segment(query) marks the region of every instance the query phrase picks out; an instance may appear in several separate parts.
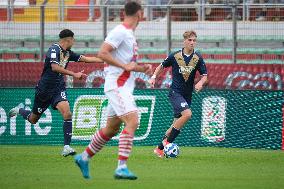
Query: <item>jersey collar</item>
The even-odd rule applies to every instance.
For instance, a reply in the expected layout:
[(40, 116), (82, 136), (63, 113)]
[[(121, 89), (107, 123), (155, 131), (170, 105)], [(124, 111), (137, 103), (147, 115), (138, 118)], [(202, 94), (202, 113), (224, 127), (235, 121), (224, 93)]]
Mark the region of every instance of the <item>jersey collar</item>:
[(191, 56), (195, 53), (195, 49), (194, 48), (192, 54), (189, 55), (189, 56), (183, 52), (184, 48), (182, 48), (181, 51), (182, 56), (190, 57)]
[(59, 47), (61, 51), (62, 50), (65, 50), (57, 43), (54, 44), (54, 45)]
[(63, 52), (65, 52), (69, 50), (65, 50), (57, 43), (54, 44), (54, 45), (59, 47), (59, 49)]

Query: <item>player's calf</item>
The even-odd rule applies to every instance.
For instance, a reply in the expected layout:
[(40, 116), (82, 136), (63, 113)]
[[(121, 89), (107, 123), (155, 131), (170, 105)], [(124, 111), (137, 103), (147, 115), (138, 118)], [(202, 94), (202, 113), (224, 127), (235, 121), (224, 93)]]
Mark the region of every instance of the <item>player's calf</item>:
[(166, 140), (167, 141), (163, 141), (164, 146), (165, 146), (169, 143), (172, 143), (180, 133), (180, 129), (178, 129), (174, 127), (173, 127), (171, 132), (169, 136)]
[(56, 107), (60, 112), (64, 120), (63, 125), (64, 143), (64, 147), (62, 152), (62, 156), (66, 157), (67, 156), (76, 154), (75, 150), (72, 148), (70, 146), (72, 135), (72, 114), (70, 110), (69, 102), (63, 99), (62, 100), (62, 95), (58, 95), (57, 99), (61, 100), (61, 101), (57, 103)]
[(70, 146), (72, 135), (72, 119), (66, 119), (68, 120), (64, 120), (63, 126), (64, 138), (64, 147), (62, 152), (62, 156), (66, 157), (70, 155), (75, 155), (76, 153), (76, 151), (72, 148)]
[(27, 120), (31, 123), (34, 124), (36, 124), (40, 118), (41, 115), (37, 115), (33, 113), (31, 113), (28, 118)]
[(70, 110), (62, 112), (61, 111), (63, 119), (65, 120), (72, 119), (72, 114)]
[(190, 109), (189, 109), (187, 110), (186, 110), (181, 113), (183, 115), (181, 117), (187, 121), (191, 119), (192, 113)]

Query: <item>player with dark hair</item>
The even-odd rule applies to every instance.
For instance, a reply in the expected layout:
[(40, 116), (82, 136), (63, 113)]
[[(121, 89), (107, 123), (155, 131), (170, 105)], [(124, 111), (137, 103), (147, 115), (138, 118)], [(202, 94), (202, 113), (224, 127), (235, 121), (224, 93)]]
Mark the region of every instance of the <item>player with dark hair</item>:
[(90, 143), (83, 153), (75, 156), (75, 161), (85, 178), (89, 178), (89, 160), (100, 151), (109, 140), (118, 133), (122, 122), (123, 122), (125, 126), (119, 137), (119, 142), (118, 146), (119, 150), (118, 155), (118, 165), (114, 175), (115, 179), (127, 179), (134, 180), (138, 177), (129, 170), (126, 164), (132, 149), (134, 134), (138, 126), (138, 110), (134, 99), (133, 92), (135, 84), (135, 78), (132, 72), (144, 72), (147, 74), (151, 74), (151, 65), (139, 65), (136, 63), (138, 46), (134, 34), (134, 32), (142, 16), (141, 4), (132, 1), (125, 4), (125, 18), (122, 24), (118, 25), (109, 33), (101, 47), (100, 51), (98, 55), (106, 64), (104, 71), (105, 71), (105, 79), (104, 92), (108, 99), (107, 116), (108, 116), (106, 126), (95, 133)]
[[(163, 149), (166, 144), (174, 142), (175, 138), (179, 135), (180, 131), (189, 119), (191, 118), (192, 114), (190, 107), (192, 98), (192, 93), (195, 88), (196, 93), (203, 89), (202, 88), (207, 81), (207, 71), (204, 60), (200, 54), (194, 50), (196, 44), (196, 40), (197, 36), (195, 31), (187, 31), (183, 34), (184, 42), (184, 47), (180, 50), (169, 55), (156, 69), (153, 75), (149, 81), (148, 81), (153, 88), (157, 78), (164, 68), (172, 66), (172, 82), (169, 93), (169, 99), (173, 108), (174, 112), (174, 118), (173, 122), (171, 126), (166, 132), (161, 143), (154, 149), (154, 153), (159, 157), (164, 157)], [(194, 87), (194, 82), (195, 76), (197, 69), (201, 76), (200, 80)]]
[(10, 118), (19, 114), (26, 120), (33, 124), (36, 124), (42, 115), (45, 110), (51, 105), (53, 109), (58, 110), (61, 114), (64, 120), (63, 126), (64, 138), (64, 146), (62, 154), (65, 157), (69, 155), (73, 155), (76, 153), (74, 149), (70, 147), (71, 140), (72, 134), (72, 115), (70, 109), (69, 103), (67, 97), (64, 78), (64, 75), (68, 75), (72, 76), (77, 79), (82, 79), (83, 76), (87, 76), (82, 72), (74, 72), (70, 70), (66, 69), (68, 65), (69, 61), (92, 63), (93, 62), (102, 62), (102, 60), (96, 57), (87, 57), (83, 55), (79, 55), (70, 50), (74, 42), (74, 33), (68, 29), (63, 29), (59, 34), (60, 39), (58, 43), (53, 44), (48, 50), (46, 55), (44, 67), (39, 81), (35, 89), (34, 105), (33, 106), (32, 111), (29, 110), (25, 110), (24, 104), (22, 103), (10, 110), (9, 114)]

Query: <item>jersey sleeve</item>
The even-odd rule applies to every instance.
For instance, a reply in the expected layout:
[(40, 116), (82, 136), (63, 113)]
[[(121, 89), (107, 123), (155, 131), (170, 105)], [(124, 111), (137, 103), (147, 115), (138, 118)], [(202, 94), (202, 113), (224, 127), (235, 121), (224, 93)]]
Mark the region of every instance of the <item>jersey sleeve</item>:
[(121, 44), (125, 37), (125, 33), (124, 30), (113, 29), (107, 36), (105, 40), (105, 42), (111, 45), (114, 49), (118, 48), (120, 44)]
[(199, 59), (198, 66), (197, 68), (201, 76), (202, 75), (207, 75), (207, 70), (204, 60), (201, 55), (199, 55)]
[(59, 64), (60, 62), (60, 49), (58, 47), (54, 46), (52, 46), (48, 51), (46, 55), (46, 58), (47, 56), (50, 60), (50, 64), (51, 63)]
[(76, 53), (72, 51), (70, 51), (70, 54), (69, 61), (79, 62), (82, 56), (82, 55)]
[(161, 63), (161, 66), (165, 68), (168, 67), (172, 66), (173, 62), (173, 58), (174, 56), (175, 55), (171, 54)]

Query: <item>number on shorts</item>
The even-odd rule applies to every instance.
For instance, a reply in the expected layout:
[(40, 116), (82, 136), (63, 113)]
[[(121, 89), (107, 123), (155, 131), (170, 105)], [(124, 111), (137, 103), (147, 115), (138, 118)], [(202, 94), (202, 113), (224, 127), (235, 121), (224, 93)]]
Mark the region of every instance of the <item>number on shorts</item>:
[(61, 92), (61, 97), (64, 99), (66, 99), (66, 94), (63, 90), (63, 92)]

